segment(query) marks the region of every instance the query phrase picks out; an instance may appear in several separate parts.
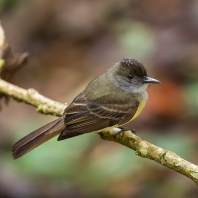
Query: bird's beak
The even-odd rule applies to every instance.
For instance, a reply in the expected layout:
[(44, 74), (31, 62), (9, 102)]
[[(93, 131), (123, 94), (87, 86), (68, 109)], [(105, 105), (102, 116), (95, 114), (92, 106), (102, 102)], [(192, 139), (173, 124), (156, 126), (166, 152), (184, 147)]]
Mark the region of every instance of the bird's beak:
[(157, 84), (161, 83), (161, 82), (155, 79), (148, 76), (147, 75), (143, 81), (145, 83), (152, 83)]

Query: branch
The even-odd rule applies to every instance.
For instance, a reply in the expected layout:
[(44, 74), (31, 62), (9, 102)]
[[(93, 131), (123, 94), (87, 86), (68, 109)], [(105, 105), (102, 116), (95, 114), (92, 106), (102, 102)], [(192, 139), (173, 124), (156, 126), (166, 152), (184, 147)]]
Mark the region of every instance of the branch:
[(130, 131), (126, 131), (124, 132), (119, 134), (115, 136), (113, 136), (109, 133), (103, 133), (105, 132), (100, 133), (101, 138), (105, 140), (112, 141), (119, 143), (132, 149), (136, 151), (136, 155), (138, 155), (144, 158), (147, 158), (154, 161), (183, 175), (191, 179), (198, 185), (198, 166), (192, 163), (185, 160), (173, 152), (171, 151), (166, 150), (162, 148), (152, 144), (142, 139)]
[[(135, 153), (143, 158), (147, 158), (157, 162), (188, 177), (193, 180), (198, 185), (198, 166), (195, 165), (183, 159), (177, 155), (175, 153), (156, 146), (142, 139), (134, 134), (130, 131), (126, 131), (115, 136), (108, 132), (101, 132), (100, 135), (103, 140), (113, 141), (119, 143), (132, 149), (137, 152)], [(23, 102), (37, 107), (37, 111), (46, 114), (52, 114), (57, 116), (61, 116), (66, 105), (52, 100), (45, 97), (41, 95), (36, 91), (34, 89), (30, 89), (26, 90), (0, 79), (0, 92), (9, 96), (13, 97), (15, 100)]]
[(61, 117), (63, 113), (64, 109), (67, 105), (67, 103), (63, 104), (59, 102), (54, 101), (41, 95), (35, 90), (31, 88), (31, 89), (26, 90), (24, 89), (7, 82), (1, 79), (0, 80), (0, 93), (2, 93), (13, 98), (19, 102), (23, 102), (31, 105), (37, 107), (36, 111), (44, 114), (48, 114), (55, 115)]
[[(182, 174), (191, 179), (198, 185), (198, 166), (195, 165), (183, 159), (174, 153), (170, 151), (165, 150), (150, 143), (142, 139), (134, 134), (130, 131), (126, 131), (117, 135), (113, 135), (108, 132), (101, 132), (100, 135), (102, 139), (119, 143), (132, 149), (137, 152), (135, 153), (143, 158), (147, 158), (155, 161), (173, 170)], [(33, 89), (26, 90), (7, 82), (7, 81), (0, 79), (0, 94), (5, 94), (3, 95), (9, 96), (18, 101), (26, 103), (35, 106), (37, 111), (44, 114), (50, 114), (58, 116), (61, 116), (67, 104), (64, 104), (54, 101), (43, 96)], [(3, 67), (4, 68), (6, 64), (8, 59), (4, 58), (3, 54), (5, 54), (0, 51), (0, 66), (0, 75)], [(5, 38), (4, 31), (0, 25), (0, 49), (1, 51), (1, 45), (5, 44)], [(13, 65), (17, 66), (21, 65), (21, 61), (14, 61)], [(13, 56), (9, 56), (9, 59), (13, 60)], [(2, 52), (6, 49), (7, 48), (2, 48)]]

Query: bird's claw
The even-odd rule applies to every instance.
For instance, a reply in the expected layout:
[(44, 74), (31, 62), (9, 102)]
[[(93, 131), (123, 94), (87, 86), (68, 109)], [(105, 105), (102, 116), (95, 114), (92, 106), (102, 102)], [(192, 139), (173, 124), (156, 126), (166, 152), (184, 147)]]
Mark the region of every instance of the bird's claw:
[(121, 133), (122, 133), (126, 131), (130, 131), (134, 134), (136, 134), (136, 130), (134, 129), (130, 129), (126, 127), (119, 127), (120, 131), (116, 133), (115, 137), (116, 136), (120, 134)]
[(130, 131), (135, 134), (136, 134), (136, 130), (135, 129), (131, 129), (126, 127), (119, 127), (121, 130), (119, 133), (126, 131)]

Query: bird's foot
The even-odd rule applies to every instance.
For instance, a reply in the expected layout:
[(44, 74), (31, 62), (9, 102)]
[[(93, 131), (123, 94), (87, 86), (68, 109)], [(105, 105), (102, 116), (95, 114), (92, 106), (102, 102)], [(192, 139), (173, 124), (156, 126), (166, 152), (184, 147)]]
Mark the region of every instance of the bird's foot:
[(134, 134), (136, 134), (136, 130), (134, 129), (130, 129), (126, 127), (119, 127), (117, 128), (113, 128), (110, 132), (113, 136), (114, 134), (114, 138), (115, 137), (121, 133), (125, 132), (126, 131), (130, 131)]
[(136, 130), (135, 129), (131, 129), (126, 127), (120, 127), (118, 128), (122, 130), (117, 133), (121, 133), (125, 131), (130, 131), (134, 134), (136, 134)]

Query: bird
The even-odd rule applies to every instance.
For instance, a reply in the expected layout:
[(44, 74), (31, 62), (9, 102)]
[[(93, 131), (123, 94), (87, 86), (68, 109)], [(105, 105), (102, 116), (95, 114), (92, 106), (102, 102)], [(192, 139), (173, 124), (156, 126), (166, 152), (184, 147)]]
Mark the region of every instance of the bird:
[(122, 130), (122, 126), (135, 119), (140, 114), (144, 107), (148, 98), (147, 89), (151, 84), (158, 84), (161, 82), (147, 75), (147, 71), (142, 63), (132, 58), (123, 58), (122, 60), (114, 64), (104, 73), (93, 79), (81, 93), (77, 95), (69, 105), (65, 108), (63, 116), (45, 125), (29, 134), (18, 141), (13, 145), (11, 150), (13, 159), (17, 159), (24, 155), (45, 142), (58, 135), (58, 141), (59, 141), (77, 136), (88, 133), (93, 132), (109, 131), (110, 133), (115, 134)]

